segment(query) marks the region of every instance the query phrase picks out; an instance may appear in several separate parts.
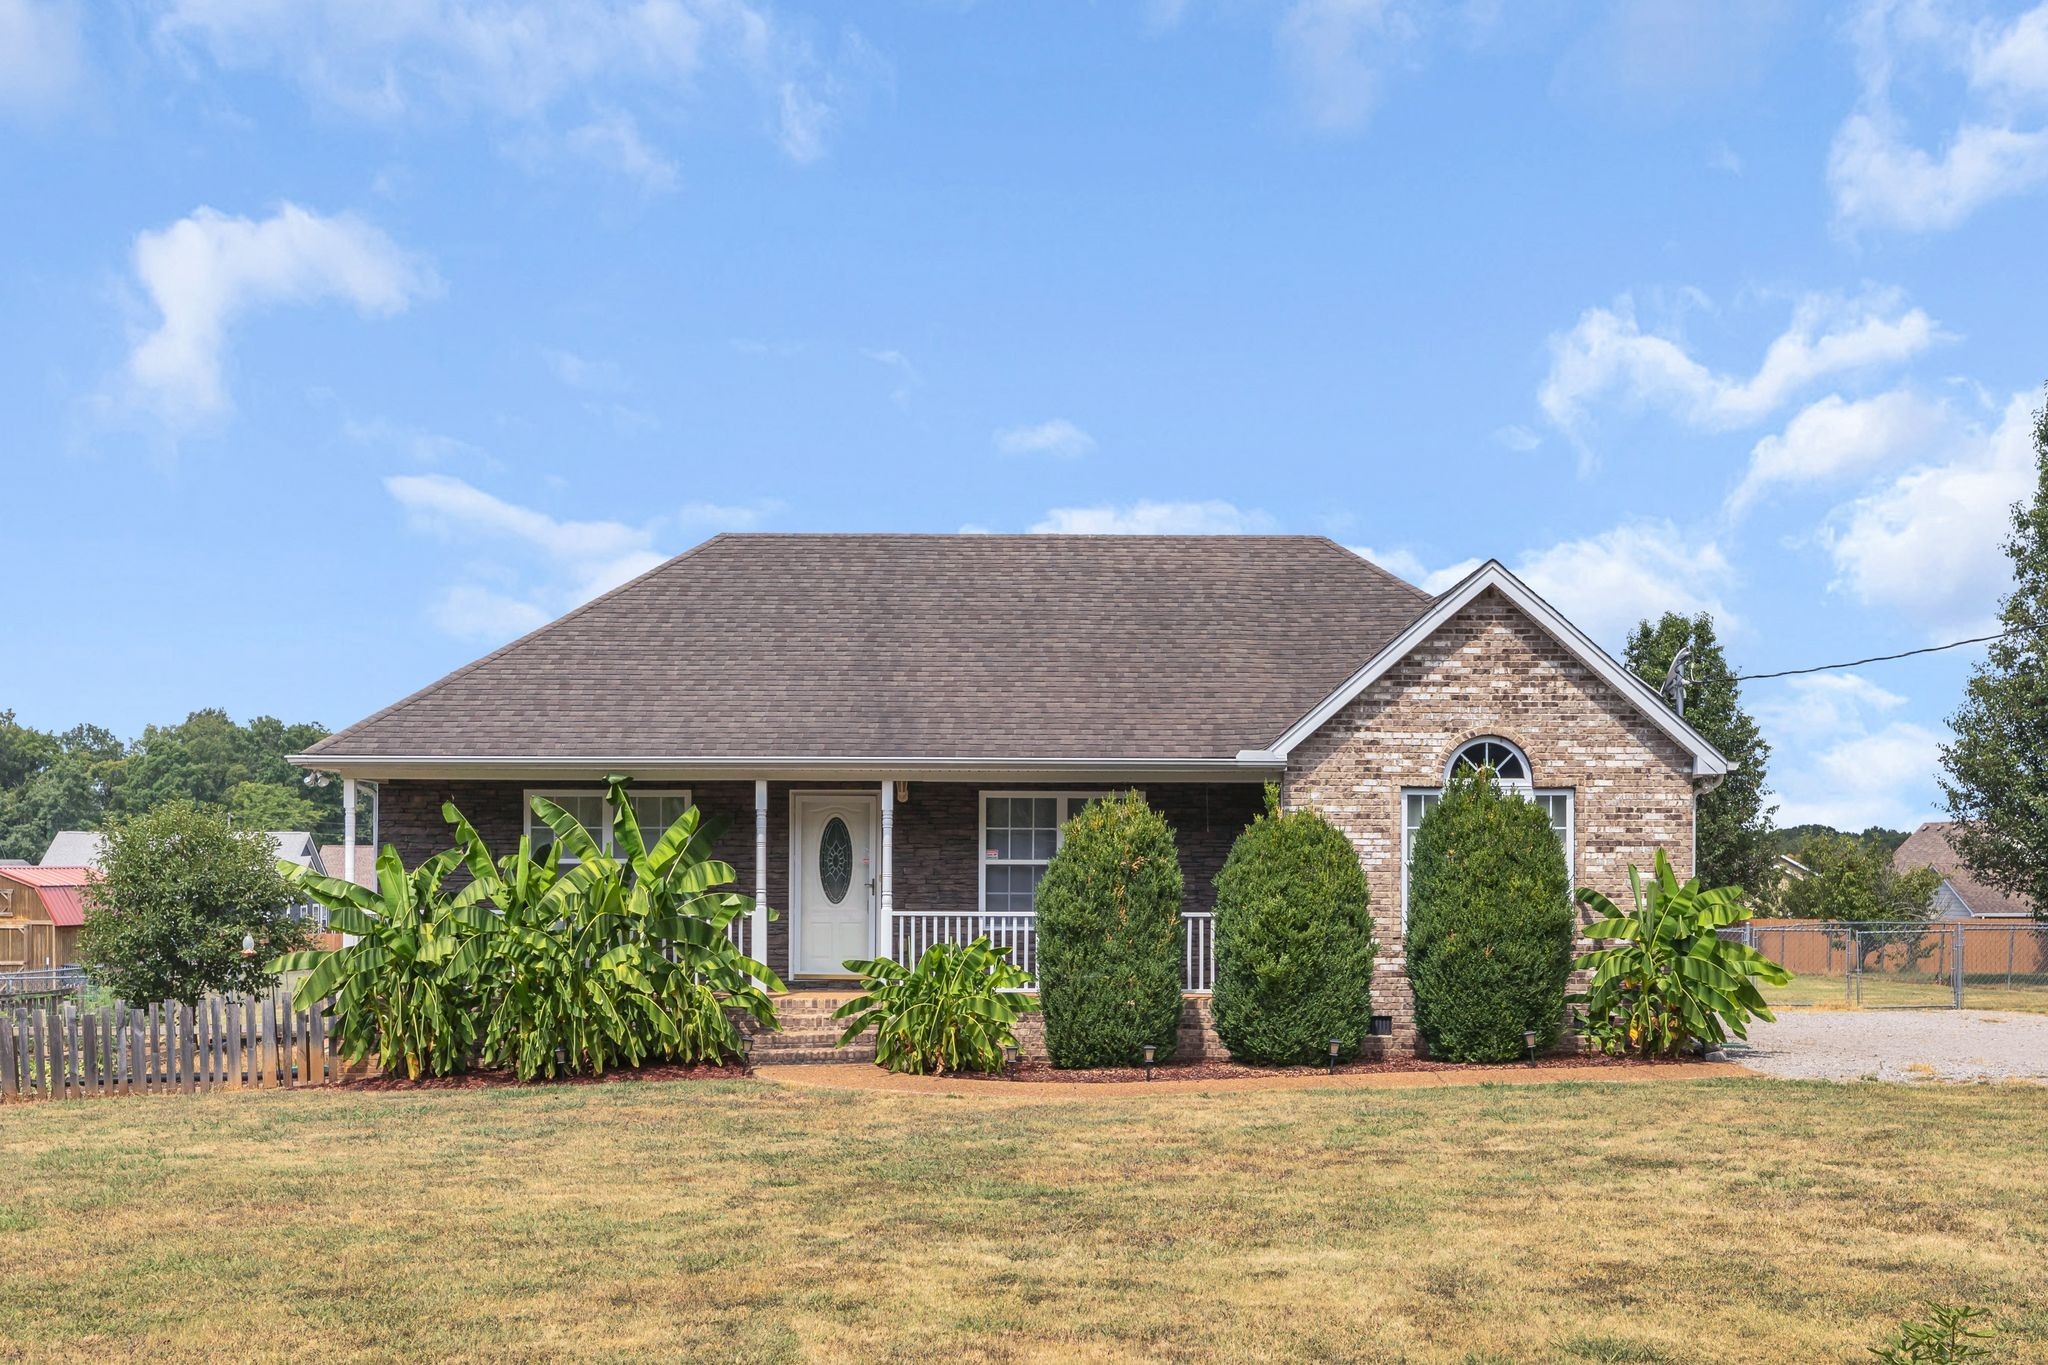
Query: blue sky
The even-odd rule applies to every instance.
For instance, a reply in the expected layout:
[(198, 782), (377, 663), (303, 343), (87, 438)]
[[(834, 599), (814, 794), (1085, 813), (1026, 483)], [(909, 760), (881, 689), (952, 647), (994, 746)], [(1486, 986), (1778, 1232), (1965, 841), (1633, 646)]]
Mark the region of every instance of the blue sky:
[[(1762, 672), (1981, 634), (2006, 583), (2003, 507), (2032, 486), (2026, 427), (2048, 372), (2039, 319), (2048, 277), (2048, 4), (1231, 0), (1079, 5), (915, 2), (809, 7), (756, 0), (133, 0), (0, 0), (0, 471), (16, 646), (0, 701), (40, 727), (95, 720), (127, 733), (204, 705), (342, 725), (715, 530), (1270, 530), (1326, 533), (1429, 585), (1496, 555), (1615, 648), (1635, 618), (1667, 608), (1714, 610), (1737, 666)], [(1773, 744), (1780, 819), (1908, 825), (1935, 816), (1934, 757), (1972, 650), (1750, 690)], [(705, 622), (705, 646), (744, 655), (745, 622)]]

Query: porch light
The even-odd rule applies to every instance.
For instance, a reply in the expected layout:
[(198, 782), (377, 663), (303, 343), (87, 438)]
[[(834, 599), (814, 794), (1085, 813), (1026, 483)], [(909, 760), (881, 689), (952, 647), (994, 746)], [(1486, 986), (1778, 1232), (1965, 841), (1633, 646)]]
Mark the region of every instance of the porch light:
[(1153, 1079), (1153, 1071), (1156, 1053), (1156, 1045), (1147, 1043), (1143, 1047), (1143, 1064), (1145, 1068), (1147, 1082)]
[(1329, 1064), (1332, 1073), (1338, 1061), (1341, 1047), (1341, 1040), (1334, 1037), (1329, 1040), (1328, 1048)]
[(1535, 1052), (1537, 1037), (1536, 1030), (1528, 1029), (1523, 1032), (1523, 1038), (1529, 1064), (1533, 1066), (1535, 1062)]
[(252, 933), (245, 933), (241, 947), (241, 954), (243, 958), (250, 959), (254, 957), (256, 952), (256, 944)]

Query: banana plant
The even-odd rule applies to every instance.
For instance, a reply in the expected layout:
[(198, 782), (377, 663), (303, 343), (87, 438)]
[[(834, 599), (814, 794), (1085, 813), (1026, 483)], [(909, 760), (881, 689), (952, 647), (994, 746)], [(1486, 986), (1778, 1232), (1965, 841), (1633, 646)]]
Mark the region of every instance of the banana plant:
[(1747, 1020), (1774, 1018), (1756, 983), (1787, 985), (1793, 974), (1745, 944), (1720, 938), (1716, 930), (1749, 918), (1740, 887), (1703, 889), (1697, 878), (1680, 882), (1661, 848), (1648, 879), (1633, 865), (1628, 869), (1633, 905), (1624, 912), (1598, 891), (1581, 887), (1575, 896), (1601, 916), (1582, 930), (1588, 938), (1612, 941), (1575, 959), (1574, 967), (1592, 972), (1588, 990), (1571, 998), (1587, 1007), (1582, 1031), (1597, 1048), (1616, 1055), (1672, 1056), (1696, 1043), (1712, 1046), (1746, 1034)]
[(338, 949), (305, 951), (282, 956), (268, 965), (271, 972), (306, 972), (294, 990), (293, 1006), (301, 1011), (332, 995), (342, 1056), (358, 1064), (374, 1052), (382, 1069), (416, 1079), (424, 1074), (445, 1075), (465, 1069), (474, 1050), (480, 999), (473, 959), (464, 953), (485, 918), (473, 905), (460, 905), (443, 894), (442, 883), (459, 864), (453, 849), (429, 858), (408, 874), (395, 848), (387, 845), (377, 858), (378, 887), (375, 891), (280, 860), (279, 871), (303, 896), (328, 908), (330, 928), (355, 936), (356, 942)]
[(609, 850), (570, 813), (541, 797), (532, 808), (556, 837), (540, 859), (523, 838), (516, 852), (493, 865), (483, 841), (450, 804), (443, 814), (455, 828), (458, 853), (476, 878), (457, 900), (489, 911), (467, 958), (488, 984), (481, 1052), (488, 1063), (510, 1066), (522, 1079), (662, 1061), (722, 1061), (742, 1052), (744, 1042), (726, 1010), (737, 1007), (768, 1029), (776, 1026), (772, 998), (784, 985), (765, 965), (741, 954), (729, 935), (732, 921), (753, 909), (751, 899), (725, 889), (736, 877), (730, 865), (708, 856), (714, 834), (693, 806), (648, 846), (633, 810), (624, 778), (607, 779), (614, 816)]
[(877, 1033), (877, 1063), (890, 1071), (921, 1075), (963, 1071), (995, 1072), (1004, 1065), (1005, 1049), (1017, 1047), (1014, 1024), (1031, 1002), (1020, 992), (1031, 983), (1029, 975), (1007, 960), (1008, 948), (997, 949), (985, 935), (965, 945), (938, 943), (926, 950), (912, 969), (887, 958), (846, 961), (844, 967), (860, 976), (863, 994), (841, 1005), (833, 1017), (851, 1019), (836, 1046), (844, 1047), (872, 1027)]

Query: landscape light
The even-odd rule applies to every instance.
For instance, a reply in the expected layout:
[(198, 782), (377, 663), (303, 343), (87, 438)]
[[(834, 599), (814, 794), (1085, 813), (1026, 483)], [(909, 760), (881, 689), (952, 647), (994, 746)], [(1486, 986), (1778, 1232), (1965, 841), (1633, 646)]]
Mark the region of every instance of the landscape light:
[(1003, 1050), (1003, 1061), (1005, 1073), (1009, 1075), (1014, 1075), (1019, 1060), (1017, 1047), (1013, 1045), (1004, 1045)]
[(1535, 1062), (1535, 1052), (1537, 1037), (1536, 1030), (1528, 1029), (1523, 1032), (1523, 1038), (1529, 1064), (1533, 1066)]
[(1330, 1068), (1333, 1073), (1338, 1060), (1341, 1048), (1341, 1040), (1334, 1037), (1329, 1040), (1328, 1051)]
[(1156, 1053), (1156, 1045), (1147, 1043), (1143, 1047), (1143, 1062), (1148, 1082), (1152, 1079)]

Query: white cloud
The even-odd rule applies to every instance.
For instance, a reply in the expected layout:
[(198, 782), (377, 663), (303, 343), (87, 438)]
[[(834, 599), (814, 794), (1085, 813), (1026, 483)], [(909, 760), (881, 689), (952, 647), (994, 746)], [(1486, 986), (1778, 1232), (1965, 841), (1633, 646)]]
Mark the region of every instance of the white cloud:
[(1736, 622), (1719, 595), (1734, 581), (1734, 570), (1717, 543), (1690, 539), (1670, 522), (1645, 520), (1625, 524), (1597, 535), (1564, 542), (1519, 558), (1514, 567), (1518, 576), (1604, 646), (1617, 650), (1626, 632), (1644, 618), (1654, 619), (1669, 610), (1691, 615), (1708, 611), (1725, 630)]
[(675, 114), (714, 68), (737, 72), (762, 106), (777, 143), (795, 161), (822, 156), (831, 127), (866, 90), (887, 79), (887, 65), (850, 29), (830, 59), (818, 54), (803, 28), (786, 25), (767, 6), (742, 0), (438, 0), (434, 3), (375, 4), (341, 0), (158, 0), (157, 34), (167, 46), (185, 55), (203, 53), (224, 70), (274, 69), (300, 86), (311, 100), (354, 116), (390, 121), (420, 113), (486, 116), (543, 127), (557, 110), (599, 100), (614, 108), (567, 135), (569, 145), (657, 190), (673, 184), (673, 167), (617, 106), (628, 101), (644, 112)]
[[(1516, 575), (1604, 646), (1617, 650), (1625, 633), (1645, 618), (1653, 619), (1665, 612), (1711, 613), (1724, 629), (1738, 623), (1720, 596), (1735, 580), (1734, 569), (1717, 542), (1692, 540), (1669, 521), (1639, 520), (1593, 535), (1526, 552), (1511, 560), (1501, 556)], [(1435, 595), (1455, 585), (1485, 561), (1472, 557), (1432, 571), (1410, 550), (1352, 546), (1351, 550)]]
[(449, 587), (438, 594), (429, 607), (429, 618), (444, 632), (458, 639), (501, 641), (526, 634), (551, 620), (552, 614), (533, 603), (479, 586), (466, 584)]
[(1945, 404), (1903, 388), (1853, 402), (1833, 393), (1798, 412), (1782, 431), (1765, 437), (1755, 444), (1746, 474), (1728, 501), (1730, 514), (1740, 514), (1770, 485), (1822, 482), (1869, 470), (1895, 466), (1923, 452), (1942, 437), (1953, 419)]
[(1849, 300), (1810, 294), (1797, 301), (1787, 328), (1769, 344), (1754, 374), (1746, 376), (1716, 372), (1693, 357), (1679, 340), (1642, 329), (1631, 298), (1624, 295), (1613, 308), (1590, 308), (1570, 331), (1550, 338), (1551, 366), (1538, 394), (1539, 405), (1552, 423), (1574, 437), (1582, 433), (1594, 402), (1608, 399), (1630, 410), (1661, 409), (1698, 428), (1727, 429), (1763, 419), (1809, 385), (1825, 377), (1900, 363), (1926, 350), (1943, 336), (1921, 308), (1906, 308), (1896, 292), (1878, 290)]
[(439, 597), (432, 613), (442, 628), (467, 637), (504, 636), (538, 623), (652, 569), (666, 558), (654, 549), (652, 530), (611, 520), (562, 520), (544, 512), (511, 503), (448, 474), (387, 476), (385, 487), (416, 529), (454, 543), (509, 544), (539, 558), (538, 583), (520, 597), (472, 584), (452, 586)]
[(1944, 461), (1915, 467), (1876, 491), (1835, 511), (1823, 536), (1837, 570), (1836, 583), (1864, 603), (1897, 611), (1935, 636), (1976, 632), (1994, 619), (2000, 594), (2010, 586), (2012, 565), (2002, 549), (2012, 504), (2028, 496), (2036, 481), (2031, 394), (2014, 395), (1996, 428), (1966, 427), (1952, 441)]
[(914, 393), (922, 384), (922, 377), (907, 356), (895, 349), (864, 349), (859, 353), (866, 358), (891, 370), (896, 376), (896, 383), (890, 394), (890, 400), (900, 409), (908, 410)]
[(1517, 424), (1510, 424), (1497, 429), (1493, 434), (1496, 441), (1509, 450), (1525, 453), (1536, 449), (1541, 443), (1541, 438), (1527, 427)]
[(1091, 435), (1067, 419), (1059, 418), (1032, 425), (1001, 429), (995, 432), (993, 438), (996, 449), (1004, 455), (1047, 455), (1064, 458), (1078, 457), (1096, 450), (1097, 443)]
[(612, 392), (627, 388), (622, 371), (615, 362), (589, 358), (561, 348), (542, 348), (542, 357), (550, 369), (563, 384), (576, 389)]
[(164, 229), (139, 233), (133, 251), (134, 273), (160, 315), (159, 325), (138, 341), (128, 359), (128, 376), (140, 396), (169, 419), (183, 421), (219, 412), (229, 406), (221, 371), (228, 329), (240, 315), (266, 307), (340, 300), (368, 318), (395, 315), (437, 287), (432, 272), (371, 225), (347, 213), (327, 218), (286, 202), (272, 217), (257, 222), (204, 207)]
[(697, 500), (684, 504), (677, 513), (677, 520), (683, 526), (706, 531), (750, 531), (783, 510), (785, 504), (778, 500), (768, 499), (751, 503), (730, 505)]
[(1775, 745), (1782, 738), (1805, 743), (1868, 731), (1864, 712), (1890, 712), (1909, 700), (1853, 673), (1819, 673), (1761, 684), (1776, 690), (1752, 704), (1752, 710)]
[(1819, 823), (1846, 830), (1859, 830), (1873, 825), (1909, 830), (1936, 814), (1932, 800), (1943, 735), (1927, 726), (1905, 721), (1895, 721), (1875, 730), (1846, 737), (1816, 752), (1809, 761), (1795, 766), (1782, 765), (1772, 776), (1781, 805), (1776, 819), (1780, 825)]
[(563, 138), (564, 147), (572, 154), (634, 181), (649, 194), (669, 193), (677, 188), (680, 178), (676, 164), (649, 144), (642, 136), (638, 122), (628, 113), (613, 109), (567, 132)]
[(1431, 570), (1413, 551), (1403, 548), (1380, 550), (1365, 546), (1349, 546), (1352, 552), (1379, 565), (1390, 572), (1432, 594), (1440, 594), (1463, 579), (1484, 562), (1479, 559), (1466, 559), (1441, 569)]
[(69, 0), (0, 0), (0, 112), (11, 110), (29, 114), (44, 113), (62, 103), (83, 77), (83, 64), (78, 7)]
[(1034, 533), (1067, 534), (1244, 534), (1268, 532), (1274, 528), (1273, 519), (1262, 511), (1239, 508), (1224, 500), (1158, 502), (1143, 500), (1127, 506), (1104, 505), (1052, 509), (1029, 529)]
[[(1869, 0), (1854, 27), (1863, 86), (1858, 105), (1838, 129), (1828, 157), (1827, 176), (1838, 224), (1849, 229), (1871, 226), (1925, 233), (1954, 227), (1989, 202), (2025, 192), (2048, 179), (2048, 131), (2039, 108), (2048, 101), (2048, 4), (2037, 5), (2003, 27), (1989, 20), (1971, 25), (1938, 4)], [(1892, 96), (1899, 73), (1924, 67), (1956, 72), (1979, 99), (1934, 153), (1916, 144)]]
[(1367, 123), (1378, 102), (1386, 69), (1405, 60), (1420, 35), (1419, 24), (1401, 0), (1296, 0), (1282, 18), (1276, 37), (1279, 58), (1302, 112), (1313, 126), (1329, 132), (1357, 131)]

